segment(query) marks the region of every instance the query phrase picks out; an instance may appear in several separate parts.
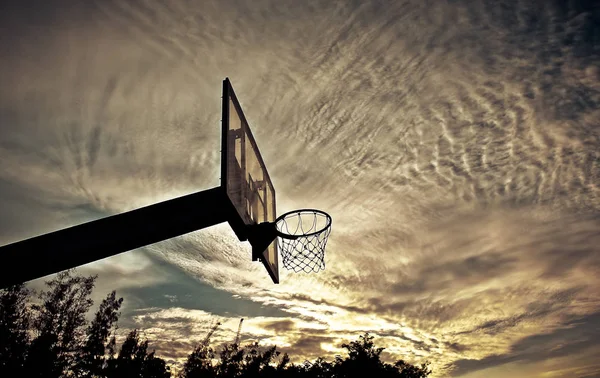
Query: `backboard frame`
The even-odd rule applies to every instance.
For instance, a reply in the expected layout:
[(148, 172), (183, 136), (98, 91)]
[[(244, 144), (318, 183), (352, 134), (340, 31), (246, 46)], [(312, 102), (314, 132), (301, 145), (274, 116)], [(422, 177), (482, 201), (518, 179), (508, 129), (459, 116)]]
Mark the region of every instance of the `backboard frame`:
[[(249, 240), (253, 247), (252, 261), (260, 260), (266, 268), (274, 283), (279, 283), (279, 260), (277, 242), (273, 241), (264, 251), (251, 236), (249, 226), (253, 226), (260, 222), (255, 219), (261, 212), (253, 210), (255, 204), (252, 200), (252, 196), (256, 196), (256, 201), (260, 201), (262, 211), (262, 221), (274, 222), (276, 218), (276, 193), (257, 144), (244, 113), (231, 84), (228, 78), (223, 79), (221, 155), (221, 187), (231, 205), (228, 223), (240, 241)], [(254, 181), (250, 172), (246, 172), (247, 166), (246, 155), (249, 151), (256, 158), (259, 165), (259, 170), (262, 175), (262, 180)], [(240, 139), (240, 159), (239, 164), (235, 169), (230, 161), (236, 158), (236, 139)], [(232, 117), (232, 106), (240, 121), (240, 129), (232, 130), (231, 125)], [(235, 184), (231, 179), (232, 175), (237, 178), (244, 177), (239, 183), (241, 188), (235, 188)], [(262, 198), (257, 191), (263, 190)]]

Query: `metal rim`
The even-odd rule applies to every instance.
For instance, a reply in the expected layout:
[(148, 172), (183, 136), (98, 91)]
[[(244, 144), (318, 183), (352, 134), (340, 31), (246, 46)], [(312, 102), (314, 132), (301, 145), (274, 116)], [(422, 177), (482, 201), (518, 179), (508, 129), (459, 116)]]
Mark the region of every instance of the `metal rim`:
[[(276, 231), (279, 236), (285, 238), (292, 239), (297, 239), (301, 237), (306, 237), (315, 235), (319, 234), (323, 232), (330, 227), (332, 223), (332, 219), (330, 215), (323, 211), (315, 209), (297, 209), (285, 213), (279, 216), (274, 222)], [(316, 231), (306, 234), (295, 235), (283, 233), (278, 229), (277, 224), (288, 216), (294, 214), (300, 214), (304, 212), (317, 213), (325, 216), (327, 221), (324, 227)]]

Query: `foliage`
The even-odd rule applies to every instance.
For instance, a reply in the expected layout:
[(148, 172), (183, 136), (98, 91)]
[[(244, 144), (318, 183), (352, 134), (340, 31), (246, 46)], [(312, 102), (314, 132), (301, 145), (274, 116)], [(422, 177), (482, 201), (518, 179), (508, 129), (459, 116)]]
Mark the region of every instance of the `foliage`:
[(425, 364), (421, 368), (408, 364), (401, 360), (392, 365), (381, 361), (380, 356), (384, 348), (376, 348), (374, 344), (374, 337), (367, 333), (360, 336), (358, 341), (354, 341), (348, 344), (343, 344), (342, 347), (346, 349), (348, 353), (348, 357), (344, 359), (337, 357), (333, 368), (335, 377), (343, 378), (362, 377), (377, 371), (377, 377), (388, 378), (386, 377), (417, 378), (427, 377), (430, 372)]
[(34, 305), (33, 326), (36, 336), (32, 342), (29, 359), (37, 363), (28, 363), (30, 376), (60, 377), (66, 375), (75, 368), (76, 360), (85, 332), (86, 321), (85, 316), (94, 302), (89, 298), (94, 286), (95, 276), (88, 277), (74, 276), (71, 271), (60, 272), (53, 280), (46, 282), (49, 290), (41, 293), (39, 297), (42, 303)]
[(28, 332), (31, 319), (30, 312), (27, 306), (27, 302), (29, 298), (30, 291), (21, 284), (0, 291), (0, 377), (7, 376), (9, 372), (19, 375), (23, 375), (28, 349), (30, 341)]
[(252, 343), (244, 348), (240, 348), (235, 344), (224, 345), (219, 355), (219, 361), (213, 365), (212, 360), (215, 354), (210, 354), (204, 345), (197, 348), (189, 355), (179, 378), (328, 378), (354, 378), (371, 376), (386, 378), (427, 378), (431, 373), (427, 365), (415, 366), (400, 360), (393, 364), (383, 362), (380, 357), (384, 348), (374, 347), (374, 337), (367, 333), (360, 336), (358, 340), (341, 346), (347, 350), (348, 356), (344, 358), (338, 355), (332, 363), (320, 358), (312, 363), (308, 362), (298, 365), (290, 363), (290, 357), (286, 354), (281, 355), (276, 347), (262, 348), (256, 343)]
[(116, 358), (112, 357), (108, 360), (107, 368), (105, 370), (106, 377), (111, 378), (141, 377), (148, 378), (163, 378), (170, 377), (170, 372), (163, 359), (155, 357), (154, 352), (148, 353), (148, 340), (141, 340), (139, 334), (138, 330), (133, 330), (128, 335), (122, 345), (121, 349)]
[[(128, 333), (117, 353), (116, 330), (123, 298), (118, 298), (114, 291), (105, 296), (90, 322), (85, 318), (93, 303), (90, 297), (96, 277), (81, 277), (71, 270), (60, 273), (46, 284), (48, 289), (38, 294), (39, 300), (34, 306), (29, 303), (33, 293), (23, 285), (17, 285), (0, 291), (0, 377), (12, 376), (60, 378), (64, 377), (91, 378), (166, 378), (171, 376), (171, 371), (164, 360), (156, 356), (154, 351), (149, 351), (149, 341), (140, 336), (140, 331), (134, 329)], [(178, 375), (181, 378), (349, 378), (372, 376), (384, 378), (427, 378), (431, 372), (427, 365), (415, 366), (400, 360), (391, 365), (381, 360), (383, 348), (375, 346), (374, 337), (367, 333), (359, 336), (358, 340), (342, 345), (348, 355), (344, 357), (338, 355), (331, 363), (320, 357), (313, 362), (306, 361), (302, 364), (293, 364), (287, 354), (281, 354), (276, 347), (262, 347), (257, 342), (242, 347), (236, 343), (223, 345), (218, 352), (209, 346), (209, 336), (192, 350)]]
[(87, 329), (87, 337), (83, 345), (80, 356), (79, 369), (82, 377), (88, 377), (99, 376), (107, 367), (108, 360), (107, 355), (112, 356), (114, 353), (114, 345), (116, 342), (114, 336), (110, 338), (111, 331), (115, 326), (119, 316), (119, 310), (123, 300), (122, 298), (117, 299), (115, 290), (103, 300), (98, 309), (92, 322)]
[(40, 293), (38, 302), (32, 305), (28, 304), (32, 293), (21, 284), (0, 291), (0, 377), (12, 376), (61, 378), (66, 377), (104, 377), (109, 378), (126, 377), (165, 378), (170, 376), (170, 371), (164, 360), (155, 356), (153, 352), (148, 353), (148, 340), (140, 340), (137, 330), (132, 331), (125, 340), (117, 356), (115, 356), (116, 342), (115, 334), (122, 298), (117, 298), (114, 290), (102, 301), (91, 322), (85, 318), (93, 303), (90, 296), (94, 287), (96, 276), (84, 277), (75, 275), (73, 269), (58, 274), (54, 279), (46, 282), (47, 290)]
[(199, 343), (188, 357), (179, 376), (190, 378), (202, 378), (214, 376), (214, 367), (212, 361), (215, 356), (214, 351), (204, 343)]

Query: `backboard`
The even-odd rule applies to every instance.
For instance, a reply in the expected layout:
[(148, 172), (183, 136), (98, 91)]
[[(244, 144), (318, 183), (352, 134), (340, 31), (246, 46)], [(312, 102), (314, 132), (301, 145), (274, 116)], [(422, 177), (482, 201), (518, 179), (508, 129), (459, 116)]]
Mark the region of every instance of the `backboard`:
[[(255, 140), (239, 103), (228, 78), (223, 81), (222, 119), (221, 185), (236, 211), (228, 220), (231, 227), (241, 241), (249, 240), (247, 226), (255, 225), (264, 222), (274, 222), (276, 218), (276, 210), (275, 191)], [(277, 242), (273, 241), (264, 251), (253, 251), (253, 260), (261, 260), (275, 284), (279, 282)]]

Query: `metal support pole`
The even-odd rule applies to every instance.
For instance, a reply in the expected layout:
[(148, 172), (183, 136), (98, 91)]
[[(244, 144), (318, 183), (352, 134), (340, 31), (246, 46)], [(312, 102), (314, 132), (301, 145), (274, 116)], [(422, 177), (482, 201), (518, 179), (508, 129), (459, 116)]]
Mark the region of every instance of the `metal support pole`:
[(0, 247), (0, 289), (98, 260), (227, 221), (231, 206), (222, 187), (210, 189), (105, 218), (35, 237)]

